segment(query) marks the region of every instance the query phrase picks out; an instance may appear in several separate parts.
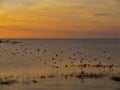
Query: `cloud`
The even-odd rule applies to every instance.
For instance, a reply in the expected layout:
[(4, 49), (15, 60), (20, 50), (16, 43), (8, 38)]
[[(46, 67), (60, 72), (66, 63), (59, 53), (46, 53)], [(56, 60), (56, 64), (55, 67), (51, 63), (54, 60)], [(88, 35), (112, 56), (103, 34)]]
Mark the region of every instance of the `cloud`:
[(120, 0), (114, 0), (116, 3), (120, 4)]
[(33, 31), (38, 29), (27, 27), (20, 25), (13, 25), (11, 26), (0, 26), (0, 29), (3, 30), (14, 30), (27, 31)]
[(63, 30), (54, 30), (48, 29), (44, 29), (37, 27), (39, 28), (29, 27), (21, 25), (13, 25), (11, 26), (0, 26), (0, 30), (4, 30), (9, 31), (7, 30), (11, 31), (9, 30), (22, 31), (20, 32), (25, 31), (32, 32), (45, 33), (59, 33), (57, 32), (62, 33), (67, 31)]
[(111, 0), (111, 1), (115, 6), (116, 7), (120, 9), (120, 0)]
[(95, 20), (90, 20), (92, 21), (88, 21), (88, 23), (96, 24), (100, 24), (102, 22)]
[(108, 13), (96, 13), (92, 15), (97, 16), (109, 16), (113, 14)]
[(0, 0), (0, 10), (4, 10), (6, 12), (20, 12), (18, 11), (29, 9), (29, 7), (30, 7), (34, 5), (42, 4), (46, 1), (44, 0)]
[[(20, 25), (15, 25), (11, 26), (0, 26), (0, 30), (2, 30), (8, 32), (13, 32), (9, 35), (14, 36), (12, 35), (14, 32), (18, 32), (16, 33), (16, 37), (26, 37), (26, 36), (30, 37), (28, 36), (33, 37), (41, 37), (39, 36), (46, 37), (53, 37), (51, 38), (56, 37), (62, 37), (60, 38), (67, 37), (78, 37), (76, 38), (83, 37), (93, 37), (91, 38), (96, 37), (108, 37), (115, 38), (113, 37), (119, 38), (120, 34), (119, 28), (113, 27), (114, 28), (109, 28), (105, 29), (105, 27), (103, 30), (97, 29), (99, 30), (92, 29), (84, 30), (86, 29), (82, 30), (59, 30), (43, 29), (37, 28), (27, 27)], [(24, 35), (21, 34), (24, 33)]]

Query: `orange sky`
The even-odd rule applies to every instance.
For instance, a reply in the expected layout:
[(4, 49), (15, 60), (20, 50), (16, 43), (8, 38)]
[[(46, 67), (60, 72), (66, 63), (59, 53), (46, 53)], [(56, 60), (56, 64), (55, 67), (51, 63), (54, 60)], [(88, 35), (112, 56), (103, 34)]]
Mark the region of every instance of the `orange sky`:
[(0, 38), (120, 38), (120, 8), (119, 4), (120, 4), (119, 0), (1, 0), (0, 3)]

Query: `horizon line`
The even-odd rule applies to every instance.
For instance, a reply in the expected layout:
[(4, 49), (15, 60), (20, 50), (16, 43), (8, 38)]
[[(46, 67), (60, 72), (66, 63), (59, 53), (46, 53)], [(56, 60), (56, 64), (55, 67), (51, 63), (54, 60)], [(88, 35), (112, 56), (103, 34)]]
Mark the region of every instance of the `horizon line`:
[(120, 39), (120, 38), (32, 38), (26, 37), (28, 38), (24, 38), (18, 37), (20, 38), (0, 38), (1, 39)]

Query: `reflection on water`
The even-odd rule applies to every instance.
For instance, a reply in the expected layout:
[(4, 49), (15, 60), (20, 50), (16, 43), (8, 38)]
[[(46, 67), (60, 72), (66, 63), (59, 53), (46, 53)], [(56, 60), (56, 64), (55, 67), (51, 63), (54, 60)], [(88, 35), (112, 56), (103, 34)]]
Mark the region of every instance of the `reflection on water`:
[(1, 40), (0, 43), (0, 90), (54, 90), (69, 90), (81, 90), (79, 89), (86, 90), (90, 89), (93, 90), (99, 90), (103, 89), (108, 90), (118, 90), (119, 86), (120, 78), (120, 47), (120, 40), (118, 39), (114, 40), (100, 39), (99, 40), (95, 39), (73, 39), (69, 40), (65, 39), (61, 40), (51, 39), (37, 39), (25, 40), (19, 39), (17, 40)]

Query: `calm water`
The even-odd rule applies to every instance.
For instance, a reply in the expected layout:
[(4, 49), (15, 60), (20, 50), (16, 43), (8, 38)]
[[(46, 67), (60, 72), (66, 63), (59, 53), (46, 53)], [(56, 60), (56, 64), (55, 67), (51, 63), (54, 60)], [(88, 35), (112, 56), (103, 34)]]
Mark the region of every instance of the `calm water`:
[[(0, 44), (0, 90), (89, 90), (120, 90), (120, 82), (115, 81), (111, 80), (111, 77), (116, 76), (120, 77), (120, 39), (13, 39), (6, 41), (4, 38)], [(5, 83), (11, 81), (13, 80), (17, 81), (11, 84)], [(100, 77), (99, 74), (103, 74)]]

